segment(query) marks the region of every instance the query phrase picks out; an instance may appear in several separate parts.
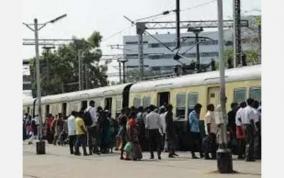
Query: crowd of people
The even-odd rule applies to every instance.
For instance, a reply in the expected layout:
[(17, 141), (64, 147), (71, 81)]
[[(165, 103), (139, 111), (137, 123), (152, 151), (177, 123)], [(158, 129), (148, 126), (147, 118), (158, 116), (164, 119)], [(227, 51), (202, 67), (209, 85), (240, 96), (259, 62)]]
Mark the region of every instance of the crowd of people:
[[(138, 160), (142, 159), (142, 150), (149, 150), (151, 159), (155, 158), (154, 152), (157, 151), (157, 158), (161, 159), (161, 152), (168, 152), (168, 157), (173, 158), (177, 157), (176, 151), (177, 139), (177, 135), (173, 113), (173, 107), (170, 103), (159, 107), (152, 105), (146, 108), (140, 107), (123, 108), (120, 113), (116, 118), (111, 118), (111, 112), (99, 106), (96, 106), (94, 101), (90, 101), (87, 108), (81, 108), (80, 111), (72, 111), (68, 117), (60, 113), (54, 117), (49, 113), (43, 124), (44, 128), (42, 137), (48, 141), (48, 143), (56, 145), (69, 144), (70, 154), (81, 155), (80, 148), (82, 146), (83, 155), (101, 154), (113, 152), (113, 148), (120, 151), (120, 159), (125, 160)], [(223, 122), (227, 127), (228, 147), (236, 154), (238, 154), (238, 158), (250, 161), (261, 158), (261, 107), (258, 101), (249, 98), (246, 102), (236, 103), (231, 103), (231, 111), (228, 112), (228, 117), (227, 122)], [(204, 117), (205, 125), (202, 125), (200, 113), (202, 105), (197, 103), (189, 114), (187, 120), (187, 125), (190, 136), (191, 154), (193, 159), (203, 158), (208, 159), (216, 159), (216, 151), (220, 142), (220, 123), (218, 105), (216, 109), (213, 104), (207, 105), (207, 111)], [(39, 126), (38, 115), (33, 118), (25, 113), (23, 125), (23, 133), (24, 139), (29, 139), (27, 143), (32, 144), (33, 140), (40, 137), (38, 133)], [(196, 156), (195, 152), (199, 152), (200, 156)], [(205, 128), (205, 135), (201, 130)]]

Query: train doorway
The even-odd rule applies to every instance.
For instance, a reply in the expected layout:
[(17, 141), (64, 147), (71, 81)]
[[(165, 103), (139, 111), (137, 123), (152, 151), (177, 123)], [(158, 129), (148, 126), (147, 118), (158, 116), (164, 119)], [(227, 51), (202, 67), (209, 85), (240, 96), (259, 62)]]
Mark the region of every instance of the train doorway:
[(47, 117), (50, 112), (50, 107), (51, 106), (47, 105), (45, 107), (45, 116)]
[(217, 105), (221, 104), (220, 103), (220, 87), (211, 87), (209, 88), (208, 89), (207, 100), (207, 104), (213, 104), (215, 107), (216, 109)]
[(62, 115), (65, 117), (67, 113), (67, 103), (63, 103), (62, 106)]
[(123, 91), (123, 97), (122, 104), (122, 108), (124, 108), (128, 107), (129, 103), (129, 97), (130, 87), (133, 85), (131, 84), (130, 84), (126, 86)]
[(158, 92), (157, 106), (159, 107), (165, 104), (168, 104), (169, 102), (170, 96), (170, 92), (160, 92), (159, 94)]

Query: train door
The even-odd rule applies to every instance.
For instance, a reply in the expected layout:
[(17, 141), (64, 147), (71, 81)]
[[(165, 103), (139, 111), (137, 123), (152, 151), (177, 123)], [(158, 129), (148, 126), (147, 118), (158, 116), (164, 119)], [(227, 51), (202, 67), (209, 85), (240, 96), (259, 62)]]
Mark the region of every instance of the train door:
[(67, 112), (67, 103), (62, 103), (62, 115), (65, 116), (66, 116)]
[(50, 112), (50, 107), (51, 106), (47, 105), (45, 107), (45, 116), (47, 117)]
[(110, 112), (112, 112), (112, 99), (110, 96), (109, 98), (105, 98), (105, 109), (109, 111)]
[(80, 111), (82, 108), (86, 109), (87, 107), (87, 100), (83, 100), (85, 101), (81, 101), (81, 106)]
[(159, 107), (165, 104), (168, 104), (170, 99), (170, 92), (160, 92), (159, 94), (158, 92), (157, 106)]
[(208, 88), (207, 103), (208, 104), (212, 104), (216, 107), (219, 103), (220, 105), (220, 87), (211, 87), (209, 88)]
[(122, 106), (122, 108), (130, 107), (128, 106), (129, 104), (129, 97), (130, 87), (133, 85), (131, 84), (130, 84), (126, 86), (123, 91)]

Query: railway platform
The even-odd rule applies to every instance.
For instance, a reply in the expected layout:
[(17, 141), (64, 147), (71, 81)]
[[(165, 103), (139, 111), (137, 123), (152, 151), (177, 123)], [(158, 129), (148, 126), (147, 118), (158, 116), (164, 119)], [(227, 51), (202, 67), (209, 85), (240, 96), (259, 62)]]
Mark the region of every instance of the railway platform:
[(48, 144), (46, 146), (46, 155), (36, 155), (36, 144), (29, 145), (25, 141), (23, 144), (23, 178), (83, 178), (87, 177), (106, 178), (154, 178), (189, 178), (224, 178), (228, 177), (233, 178), (261, 178), (261, 161), (251, 162), (246, 162), (242, 160), (237, 160), (235, 156), (233, 158), (233, 168), (238, 173), (230, 174), (221, 174), (217, 172), (217, 164), (216, 160), (192, 159), (190, 152), (176, 152), (180, 156), (177, 158), (168, 158), (166, 153), (162, 153), (162, 160), (155, 159), (150, 161), (148, 152), (143, 152), (143, 160), (139, 161), (127, 161), (119, 159), (119, 153), (115, 152), (111, 154), (107, 154), (84, 156), (78, 156), (70, 155), (68, 146), (56, 146)]

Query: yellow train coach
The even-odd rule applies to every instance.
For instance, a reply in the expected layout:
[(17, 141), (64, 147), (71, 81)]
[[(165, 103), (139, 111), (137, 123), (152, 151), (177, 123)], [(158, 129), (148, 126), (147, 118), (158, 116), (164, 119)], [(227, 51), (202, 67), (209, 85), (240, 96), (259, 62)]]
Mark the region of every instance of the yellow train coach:
[[(166, 79), (140, 82), (132, 85), (130, 89), (129, 105), (137, 107), (142, 106), (146, 107), (150, 104), (160, 106), (166, 103), (171, 103), (174, 108), (173, 113), (174, 111), (175, 120), (185, 120), (196, 103), (202, 104), (201, 118), (202, 120), (206, 111), (206, 107), (209, 103), (215, 105), (219, 104), (220, 98), (219, 100), (220, 84), (219, 71), (215, 71), (211, 72), (201, 73)], [(250, 66), (232, 69), (228, 69), (225, 71), (226, 89), (226, 95), (227, 99), (226, 108), (229, 111), (231, 102), (235, 102), (239, 103), (246, 100), (249, 97), (261, 101), (261, 65), (256, 65), (254, 66)]]
[[(133, 83), (124, 84), (104, 87), (81, 91), (61, 94), (42, 97), (42, 116), (44, 119), (46, 115), (50, 113), (54, 115), (61, 113), (68, 115), (70, 114), (72, 110), (78, 111), (81, 107), (87, 106), (90, 100), (94, 100), (96, 102), (96, 106), (101, 106), (107, 109), (112, 113), (112, 117), (116, 117), (119, 113), (121, 108), (134, 106), (137, 107), (141, 106), (146, 107), (152, 104), (158, 106), (160, 106), (166, 103), (171, 103), (174, 108), (174, 119), (179, 121), (186, 120), (189, 113), (197, 102), (203, 105), (201, 116), (204, 116), (206, 105), (210, 103), (214, 104), (216, 106), (219, 102), (219, 71), (214, 71), (212, 72), (200, 73), (171, 78)], [(230, 69), (226, 70), (225, 74), (227, 103), (227, 110), (229, 110), (230, 105), (233, 101), (239, 103), (250, 97), (255, 99), (261, 102), (261, 65), (252, 66)], [(37, 110), (36, 99), (25, 99), (23, 102), (23, 111), (32, 114), (30, 115), (37, 114)]]

